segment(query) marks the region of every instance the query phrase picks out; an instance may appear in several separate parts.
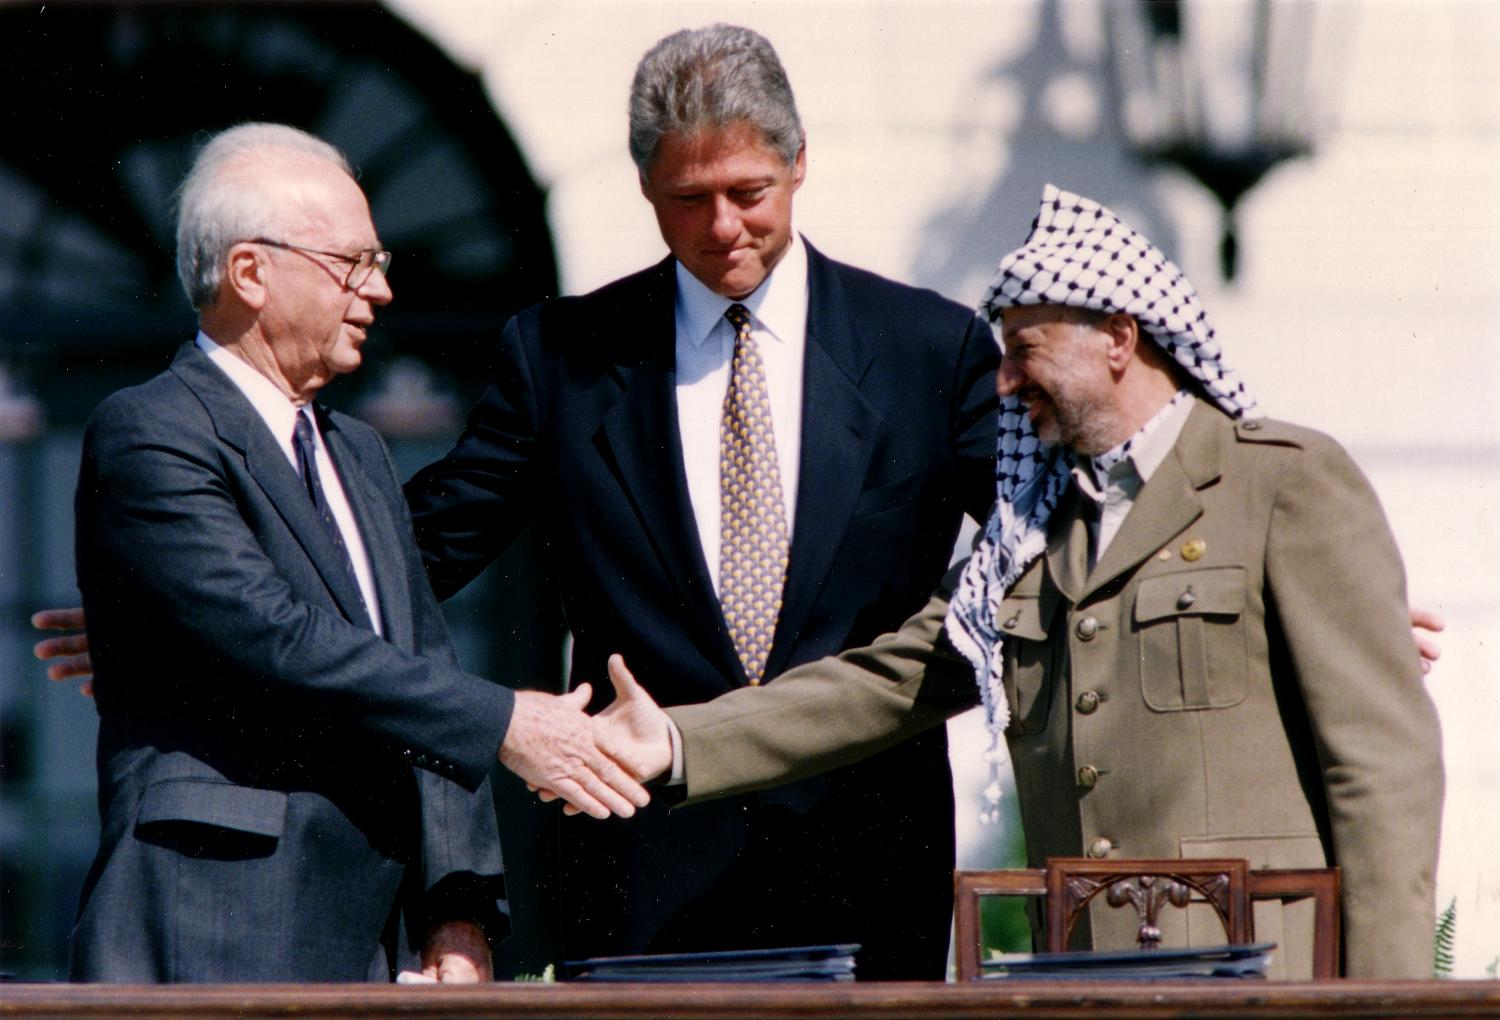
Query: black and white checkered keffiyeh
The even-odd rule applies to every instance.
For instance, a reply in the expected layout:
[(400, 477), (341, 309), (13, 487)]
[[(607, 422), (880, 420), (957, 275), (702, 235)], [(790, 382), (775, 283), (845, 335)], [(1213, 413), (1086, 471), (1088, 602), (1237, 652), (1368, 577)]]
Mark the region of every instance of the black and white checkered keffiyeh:
[[(1007, 307), (1052, 304), (1130, 315), (1201, 385), (1201, 394), (1236, 419), (1256, 415), (1256, 402), (1226, 363), (1192, 284), (1162, 252), (1099, 203), (1048, 184), (1028, 240), (1003, 258), (980, 307), (993, 324)], [(996, 613), (1005, 593), (1046, 547), (1047, 522), (1069, 484), (1069, 469), (1062, 449), (1038, 439), (1020, 401), (1012, 396), (1001, 403), (997, 463), (997, 501), (980, 541), (962, 573), (945, 622), (946, 636), (974, 667), (992, 738), (986, 757), (992, 767), (982, 819), (994, 822), (1000, 797), (999, 773), (1006, 758), (1001, 737), (1010, 717), (1002, 683), (1002, 635)]]

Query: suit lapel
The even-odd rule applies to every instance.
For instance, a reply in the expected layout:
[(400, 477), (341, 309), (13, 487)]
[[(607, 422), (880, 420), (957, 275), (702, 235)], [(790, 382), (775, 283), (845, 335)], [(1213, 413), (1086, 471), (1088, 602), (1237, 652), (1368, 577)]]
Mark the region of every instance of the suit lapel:
[(398, 647), (409, 650), (413, 647), (413, 626), (409, 584), (405, 572), (405, 560), (401, 554), (400, 529), (374, 478), (383, 470), (383, 463), (367, 467), (364, 459), (335, 422), (320, 408), (319, 417), (324, 426), (324, 439), (337, 466), (342, 484), (361, 534), (374, 577), (380, 608), (384, 637)]
[(795, 523), (782, 609), (765, 674), (773, 677), (783, 670), (828, 574), (866, 476), (871, 451), (882, 420), (858, 388), (874, 357), (851, 317), (840, 283), (830, 262), (808, 244), (809, 301), (805, 345), (799, 480)]
[(616, 323), (633, 325), (637, 335), (620, 338), (617, 347), (622, 353), (611, 369), (624, 392), (620, 400), (603, 415), (600, 437), (640, 524), (694, 618), (693, 626), (721, 634), (727, 663), (739, 664), (730, 644), (700, 544), (687, 487), (676, 408), (675, 325), (675, 285), (673, 263), (669, 257), (652, 272), (637, 297), (637, 303), (613, 317)]
[(1172, 451), (1162, 462), (1143, 488), (1101, 561), (1090, 574), (1079, 597), (1083, 599), (1103, 585), (1132, 569), (1154, 554), (1204, 513), (1198, 490), (1220, 477), (1219, 456), (1215, 425), (1220, 413), (1200, 402), (1195, 405)]
[(1049, 575), (1060, 592), (1071, 602), (1076, 603), (1083, 592), (1088, 574), (1087, 563), (1089, 538), (1087, 521), (1082, 514), (1082, 502), (1084, 498), (1076, 482), (1071, 482), (1063, 499), (1053, 514), (1048, 526), (1048, 543), (1045, 555)]
[(222, 373), (195, 343), (189, 343), (179, 350), (171, 369), (200, 399), (214, 421), (217, 437), (242, 455), (247, 471), (274, 507), (323, 580), (335, 604), (349, 621), (368, 627), (368, 618), (357, 586), (309, 499), (307, 489), (259, 414), (229, 378)]

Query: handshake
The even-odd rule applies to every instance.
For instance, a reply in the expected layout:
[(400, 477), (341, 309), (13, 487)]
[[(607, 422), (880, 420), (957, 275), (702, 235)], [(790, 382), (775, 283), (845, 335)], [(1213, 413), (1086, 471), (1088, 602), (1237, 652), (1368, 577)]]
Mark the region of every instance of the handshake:
[(616, 695), (613, 702), (591, 718), (584, 711), (591, 697), (591, 686), (585, 682), (566, 695), (556, 696), (534, 691), (518, 691), (512, 719), (499, 755), (500, 761), (545, 801), (563, 799), (565, 814), (585, 813), (597, 818), (628, 817), (649, 802), (649, 794), (641, 784), (668, 772), (673, 762), (670, 719), (633, 677), (618, 653), (609, 658), (608, 673)]
[[(633, 678), (619, 654), (609, 659), (609, 676), (617, 694), (614, 702), (592, 718), (584, 710), (592, 696), (587, 682), (563, 696), (528, 690), (517, 691), (511, 717), (498, 758), (545, 801), (561, 799), (568, 814), (584, 813), (596, 818), (629, 817), (651, 800), (643, 784), (668, 771), (673, 764), (669, 717)], [(81, 693), (92, 696), (92, 665), (82, 609), (40, 611), (31, 618), (35, 628), (70, 632), (40, 641), (34, 646), (37, 657), (49, 663), (48, 677), (55, 681), (82, 680)]]

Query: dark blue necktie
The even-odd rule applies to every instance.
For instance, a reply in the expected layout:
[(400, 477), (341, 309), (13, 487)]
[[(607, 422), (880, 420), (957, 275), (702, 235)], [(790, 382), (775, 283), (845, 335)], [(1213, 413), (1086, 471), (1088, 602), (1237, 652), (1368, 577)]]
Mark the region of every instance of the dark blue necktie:
[(328, 503), (318, 472), (316, 458), (316, 447), (312, 424), (307, 413), (299, 410), (296, 416), (294, 439), (298, 467), (313, 505), (338, 552), (368, 618), (368, 613), (353, 565), (341, 531)]

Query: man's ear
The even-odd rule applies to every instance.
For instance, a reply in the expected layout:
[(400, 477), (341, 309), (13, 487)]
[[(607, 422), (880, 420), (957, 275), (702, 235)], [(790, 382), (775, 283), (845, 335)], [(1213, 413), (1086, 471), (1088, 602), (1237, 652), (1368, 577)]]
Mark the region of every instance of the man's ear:
[(249, 242), (241, 242), (232, 246), (227, 254), (224, 275), (220, 293), (227, 292), (246, 307), (254, 311), (260, 311), (266, 302), (268, 288), (266, 276), (267, 264), (263, 252), (260, 247)]
[(1107, 356), (1110, 369), (1116, 373), (1123, 372), (1135, 355), (1141, 339), (1139, 324), (1133, 316), (1122, 313), (1113, 313), (1104, 320), (1099, 329), (1108, 336)]

